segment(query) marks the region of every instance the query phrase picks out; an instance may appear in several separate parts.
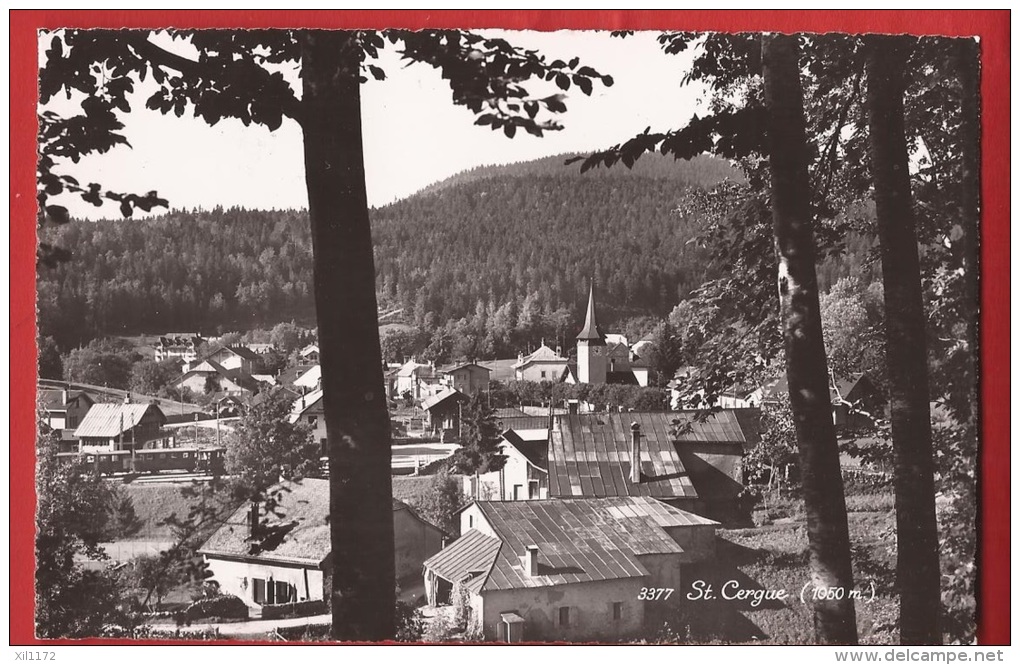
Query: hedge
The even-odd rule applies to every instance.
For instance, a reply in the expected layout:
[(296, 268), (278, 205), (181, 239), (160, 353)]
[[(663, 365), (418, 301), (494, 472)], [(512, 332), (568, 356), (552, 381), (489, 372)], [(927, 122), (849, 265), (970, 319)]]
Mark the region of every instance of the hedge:
[(190, 622), (197, 619), (214, 617), (219, 618), (247, 618), (249, 614), (249, 609), (242, 599), (232, 595), (223, 595), (196, 601), (185, 610), (185, 618)]
[(325, 601), (321, 600), (309, 600), (305, 601), (300, 601), (262, 606), (262, 619), (273, 619), (285, 617), (298, 617), (309, 616), (326, 613), (327, 609)]

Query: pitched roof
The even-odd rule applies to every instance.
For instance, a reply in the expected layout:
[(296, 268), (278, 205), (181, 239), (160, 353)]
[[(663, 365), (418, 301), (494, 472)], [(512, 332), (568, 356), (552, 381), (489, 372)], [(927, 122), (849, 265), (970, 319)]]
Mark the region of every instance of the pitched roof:
[[(671, 421), (677, 414), (609, 413), (559, 416), (550, 437), (549, 462), (550, 496), (573, 497), (651, 496), (661, 498), (697, 498), (697, 492), (676, 448), (675, 439), (670, 433)], [(641, 483), (631, 482), (631, 422), (641, 424)]]
[(258, 540), (251, 540), (249, 527), (250, 503), (240, 506), (215, 533), (202, 546), (198, 552), (208, 555), (223, 555), (270, 561), (274, 560), (319, 565), (326, 559), (331, 549), (329, 521), (329, 480), (307, 478), (299, 482), (287, 482), (279, 484), (268, 490), (276, 498), (277, 503), (271, 512), (262, 509), (262, 524)]
[(136, 426), (150, 410), (154, 410), (160, 421), (165, 422), (166, 418), (158, 406), (151, 404), (94, 404), (86, 414), (81, 423), (75, 431), (75, 437), (113, 438)]
[(442, 403), (450, 399), (463, 400), (467, 399), (465, 395), (456, 389), (448, 388), (423, 401), (421, 406), (425, 410), (430, 410)]
[(487, 577), (502, 544), (499, 539), (484, 534), (477, 530), (473, 529), (425, 561), (423, 565), (440, 577), (452, 583), (465, 582), (470, 591), (477, 592)]
[(437, 368), (440, 373), (448, 374), (460, 369), (470, 367), (476, 367), (484, 370), (487, 372), (492, 372), (489, 368), (474, 362), (461, 362), (445, 365)]
[(308, 355), (312, 353), (320, 353), (319, 347), (317, 343), (312, 343), (307, 345), (300, 350), (299, 355), (304, 356)]
[(548, 470), (548, 443), (547, 438), (535, 439), (524, 439), (516, 430), (508, 430), (502, 434), (502, 438), (509, 444), (519, 451), (532, 465), (543, 470)]
[(550, 362), (565, 363), (569, 359), (560, 355), (555, 351), (543, 343), (538, 349), (514, 364), (514, 368), (523, 367), (535, 362)]
[(90, 403), (95, 403), (84, 391), (76, 390), (68, 390), (66, 403), (63, 398), (64, 389), (39, 389), (39, 404), (49, 411), (53, 412), (66, 411), (67, 407), (72, 404), (77, 400), (84, 397)]
[(312, 391), (295, 399), (292, 405), (291, 414), (287, 417), (290, 423), (296, 422), (301, 415), (314, 407), (319, 408), (322, 400), (323, 391), (321, 388)]
[[(684, 552), (663, 527), (712, 522), (646, 497), (615, 497), (603, 499), (558, 499), (510, 502), (477, 502), (478, 507), (501, 546), (481, 588), (481, 591), (549, 586), (562, 584), (646, 576), (649, 572), (638, 557), (650, 554), (678, 554)], [(523, 570), (527, 546), (538, 546), (538, 575), (531, 577)]]
[(246, 359), (253, 361), (258, 359), (258, 354), (246, 346), (221, 346), (206, 355), (206, 359), (225, 351)]
[(536, 416), (520, 415), (522, 416), (510, 416), (496, 417), (497, 426), (504, 430), (548, 429), (549, 425), (549, 419), (548, 415)]
[[(836, 380), (834, 384), (830, 381), (830, 398), (834, 403), (841, 397), (846, 400), (856, 388), (864, 382), (868, 381), (866, 373), (860, 372)], [(780, 377), (762, 386), (762, 398), (766, 400), (789, 391), (787, 378), (785, 374)]]
[(293, 381), (294, 386), (295, 385), (303, 386), (311, 388), (315, 387), (321, 379), (321, 365), (315, 364)]
[(504, 407), (500, 408), (494, 409), (494, 416), (498, 419), (513, 417), (527, 417), (527, 414), (515, 407)]
[(577, 336), (577, 340), (582, 341), (587, 341), (600, 344), (605, 344), (605, 335), (599, 327), (596, 319), (594, 299), (594, 283), (591, 284), (585, 322), (583, 327)]
[(280, 372), (277, 378), (279, 384), (284, 385), (293, 385), (294, 381), (314, 365), (306, 364), (299, 364), (285, 369)]
[(431, 365), (417, 362), (412, 360), (405, 363), (401, 366), (397, 372), (397, 377), (409, 377), (413, 376), (426, 377), (432, 376), (436, 371)]

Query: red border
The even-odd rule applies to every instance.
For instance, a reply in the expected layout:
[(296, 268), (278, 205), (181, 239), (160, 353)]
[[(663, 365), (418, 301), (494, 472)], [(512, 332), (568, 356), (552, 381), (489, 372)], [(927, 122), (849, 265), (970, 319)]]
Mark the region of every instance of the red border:
[[(169, 26), (202, 28), (265, 27), (378, 28), (397, 26), (411, 28), (439, 27), (537, 29), (622, 29), (758, 31), (871, 32), (959, 35), (979, 35), (982, 40), (982, 337), (983, 369), (981, 385), (984, 442), (981, 463), (980, 623), (978, 632), (980, 644), (1009, 644), (1009, 503), (1009, 235), (1009, 10), (958, 11), (741, 11), (735, 10), (651, 11), (482, 10), (462, 11), (389, 10), (325, 11), (123, 11), (11, 10), (10, 14), (11, 156), (11, 296), (10, 597), (10, 644), (73, 644), (69, 641), (41, 641), (34, 638), (33, 542), (34, 524), (34, 446), (35, 356), (34, 184), (37, 29), (64, 27), (153, 28)], [(114, 640), (90, 640), (86, 643), (119, 643)]]

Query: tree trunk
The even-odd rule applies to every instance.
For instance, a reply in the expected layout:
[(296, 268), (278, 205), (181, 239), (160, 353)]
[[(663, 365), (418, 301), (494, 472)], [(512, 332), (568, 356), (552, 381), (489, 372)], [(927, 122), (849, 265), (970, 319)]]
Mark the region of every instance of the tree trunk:
[(305, 166), (314, 255), (314, 282), (329, 460), (333, 637), (342, 640), (382, 640), (394, 637), (395, 580), (390, 461), (389, 419), (383, 386), (381, 353), (378, 335), (373, 251), (365, 185), (359, 84), (360, 50), (353, 32), (331, 31), (301, 32), (303, 93), (302, 105)]
[(918, 249), (913, 213), (904, 124), (904, 69), (913, 38), (878, 36), (868, 39), (867, 70), (868, 81), (867, 98), (875, 202), (882, 261), (885, 308), (886, 347), (894, 454), (897, 536), (897, 580), (900, 591), (900, 641), (905, 644), (940, 644), (939, 616), (941, 605), (937, 531), (934, 497), (934, 469), (928, 386), (925, 328)]
[(821, 643), (857, 644), (855, 605), (848, 597), (853, 587), (846, 508), (829, 392), (828, 374), (820, 317), (813, 232), (809, 207), (809, 188), (804, 116), (798, 61), (799, 50), (796, 35), (767, 35), (761, 38), (770, 149), (771, 191), (775, 244), (779, 262), (779, 285), (789, 391), (802, 469), (802, 482), (807, 520), (811, 580), (816, 589), (843, 588), (843, 598), (814, 601), (815, 638)]

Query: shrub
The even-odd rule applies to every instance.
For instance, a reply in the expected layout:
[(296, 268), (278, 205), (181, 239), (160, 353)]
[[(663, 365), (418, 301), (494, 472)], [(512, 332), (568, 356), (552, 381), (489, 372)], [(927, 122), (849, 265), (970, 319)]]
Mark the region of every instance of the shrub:
[(296, 617), (311, 616), (319, 614), (325, 614), (327, 611), (325, 600), (307, 600), (294, 602), (269, 605), (264, 605), (262, 609), (262, 618), (267, 619), (272, 619), (286, 617)]
[(860, 494), (848, 495), (846, 498), (847, 512), (885, 512), (895, 510), (894, 497), (890, 492), (884, 494)]
[(232, 595), (221, 595), (216, 597), (199, 600), (191, 604), (184, 612), (185, 619), (190, 622), (203, 618), (247, 618), (249, 614), (248, 608), (242, 599)]

